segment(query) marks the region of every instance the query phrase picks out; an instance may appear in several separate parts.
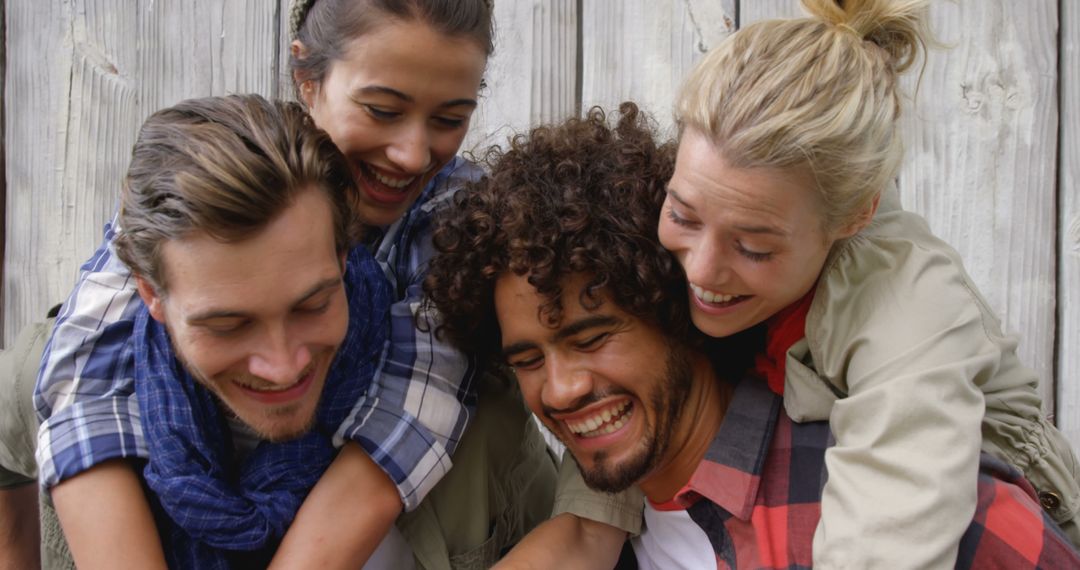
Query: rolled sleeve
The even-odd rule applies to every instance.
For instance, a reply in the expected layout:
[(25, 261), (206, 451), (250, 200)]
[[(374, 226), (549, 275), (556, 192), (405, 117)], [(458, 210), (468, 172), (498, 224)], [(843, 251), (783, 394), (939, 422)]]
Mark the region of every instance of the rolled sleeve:
[(390, 333), (379, 368), (366, 396), (357, 405), (338, 433), (338, 439), (357, 441), (387, 473), (398, 487), (406, 512), (414, 509), (452, 466), (451, 454), (455, 450), (472, 412), (474, 365), (467, 356), (434, 337), (431, 317), (422, 331), (414, 325), (414, 315), (421, 305), (417, 299), (408, 298), (393, 304), (391, 311)]
[(141, 305), (130, 270), (113, 255), (112, 242), (116, 234), (115, 218), (106, 228), (104, 242), (83, 266), (78, 283), (62, 308), (43, 354), (33, 401), (41, 424), (38, 433), (37, 458), (42, 486), (48, 488), (108, 459), (146, 457), (137, 403), (134, 393), (133, 359), (130, 340), (134, 311)]

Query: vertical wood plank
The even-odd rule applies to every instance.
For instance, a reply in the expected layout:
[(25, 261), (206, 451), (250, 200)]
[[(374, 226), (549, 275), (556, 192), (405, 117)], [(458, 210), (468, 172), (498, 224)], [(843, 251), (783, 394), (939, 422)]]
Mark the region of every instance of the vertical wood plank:
[(276, 0), (277, 7), (277, 31), (272, 45), (277, 46), (276, 65), (275, 64), (276, 84), (272, 95), (275, 99), (298, 100), (296, 96), (289, 63), (291, 39), (289, 28), (289, 20), (290, 0)]
[[(5, 172), (5, 176), (0, 177), (0, 298), (2, 298), (2, 290), (4, 282), (3, 264), (7, 232), (6, 215), (6, 147), (5, 141), (0, 141), (0, 172)], [(3, 101), (6, 93), (4, 88), (6, 72), (6, 55), (7, 51), (6, 26), (6, 0), (0, 0), (0, 101)], [(4, 109), (0, 106), (0, 133), (4, 132), (6, 122)], [(2, 323), (5, 315), (4, 305), (0, 302), (0, 323)], [(2, 327), (0, 327), (0, 346), (4, 346), (4, 339)]]
[(793, 18), (806, 16), (797, 0), (739, 0), (739, 27), (744, 27), (755, 22), (768, 19), (783, 18)]
[(702, 0), (604, 0), (583, 2), (582, 110), (597, 105), (612, 111), (621, 101), (632, 100), (655, 117), (664, 134), (673, 135), (672, 107), (675, 93), (694, 63), (710, 48), (735, 30), (735, 0), (721, 2)]
[(102, 225), (112, 214), (138, 126), (151, 112), (185, 98), (239, 92), (256, 92), (269, 95), (277, 88), (278, 5), (258, 0), (197, 0), (185, 2), (160, 2), (101, 0), (74, 0), (70, 2), (13, 2), (8, 19), (12, 54), (5, 108), (11, 120), (5, 132), (6, 141), (20, 141), (8, 172), (9, 252), (5, 259), (4, 335), (10, 339), (25, 323), (42, 318), (47, 307), (63, 300), (73, 285), (77, 269), (99, 243)]
[(56, 259), (55, 252), (65, 230), (57, 219), (63, 216), (62, 181), (65, 169), (66, 125), (70, 107), (69, 96), (75, 53), (70, 37), (73, 6), (57, 2), (11, 2), (7, 4), (8, 62), (5, 80), (5, 138), (8, 155), (6, 182), (7, 241), (4, 262), (4, 339), (13, 339), (20, 326), (34, 318), (44, 317), (43, 308), (57, 296), (48, 294), (49, 280), (71, 281), (71, 274), (62, 270), (63, 262)]
[(463, 151), (481, 151), (490, 144), (505, 144), (507, 137), (541, 123), (561, 120), (576, 113), (578, 38), (577, 0), (516, 0), (495, 2), (495, 52), (489, 61), (485, 76), (486, 88), (481, 91), (480, 103), (471, 120), (470, 131), (462, 146)]
[[(925, 216), (935, 232), (959, 251), (972, 278), (1002, 320), (1005, 331), (1020, 335), (1019, 355), (1024, 363), (1038, 371), (1045, 412), (1053, 413), (1056, 263), (1054, 250), (1056, 218), (1055, 173), (1057, 145), (1057, 2), (1048, 0), (1019, 3), (998, 0), (978, 3), (932, 3), (931, 22), (938, 37), (954, 48), (931, 51), (912, 113), (907, 111), (903, 124), (908, 154), (899, 180), (904, 206)], [(903, 80), (907, 92), (913, 94), (918, 78), (912, 73)]]
[(1061, 207), (1059, 233), (1060, 269), (1059, 273), (1058, 352), (1057, 419), (1058, 425), (1080, 455), (1080, 6), (1075, 2), (1061, 2), (1060, 23), (1060, 128), (1061, 138), (1058, 186)]

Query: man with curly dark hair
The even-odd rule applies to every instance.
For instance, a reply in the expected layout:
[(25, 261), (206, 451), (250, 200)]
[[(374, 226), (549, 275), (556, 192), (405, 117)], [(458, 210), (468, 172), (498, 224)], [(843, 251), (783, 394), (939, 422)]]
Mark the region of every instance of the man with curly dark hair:
[[(508, 150), (489, 152), (490, 177), (457, 196), (453, 210), (438, 223), (433, 237), (440, 254), (433, 261), (424, 288), (443, 316), (442, 332), (463, 348), (506, 361), (514, 370), (529, 407), (567, 447), (590, 487), (610, 492), (640, 488), (647, 495), (671, 496), (689, 477), (719, 425), (732, 385), (720, 381), (689, 323), (685, 280), (678, 265), (656, 239), (657, 222), (674, 161), (674, 145), (658, 143), (648, 120), (633, 104), (624, 103), (613, 128), (599, 109), (557, 126), (544, 126), (513, 139)], [(604, 548), (591, 548), (607, 565), (614, 564), (623, 534), (605, 534)], [(555, 510), (577, 514), (583, 496), (563, 494)], [(597, 523), (573, 517), (574, 528), (588, 533)], [(541, 562), (531, 553), (529, 562)]]
[[(795, 423), (784, 411), (782, 399), (757, 378), (739, 382), (754, 351), (740, 348), (761, 338), (736, 336), (707, 347), (689, 325), (686, 284), (679, 268), (657, 240), (657, 225), (673, 162), (673, 146), (657, 143), (647, 121), (633, 104), (624, 104), (613, 128), (599, 109), (556, 126), (540, 127), (512, 141), (508, 150), (489, 153), (490, 177), (455, 196), (455, 205), (434, 230), (437, 255), (425, 281), (425, 291), (444, 317), (441, 332), (466, 349), (504, 360), (514, 371), (528, 406), (566, 446), (574, 461), (563, 461), (569, 474), (576, 463), (590, 489), (644, 494), (631, 501), (614, 501), (567, 484), (558, 491), (554, 517), (524, 539), (500, 567), (613, 567), (626, 533), (594, 520), (619, 520), (613, 506), (632, 504), (645, 529), (632, 542), (638, 568), (808, 567), (826, 472), (825, 451), (834, 443), (827, 422)], [(1024, 489), (1027, 483), (1014, 468), (991, 461), (978, 478), (979, 505), (960, 549), (974, 561), (998, 560), (1003, 567), (1075, 567), (1080, 559)], [(1024, 521), (1021, 525), (997, 525), (1006, 511)], [(570, 480), (560, 473), (560, 486)]]

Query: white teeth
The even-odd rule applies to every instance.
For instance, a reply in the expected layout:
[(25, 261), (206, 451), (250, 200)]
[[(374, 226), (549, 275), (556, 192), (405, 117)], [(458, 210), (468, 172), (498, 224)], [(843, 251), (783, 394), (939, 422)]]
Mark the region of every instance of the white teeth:
[(691, 284), (691, 289), (698, 298), (708, 303), (724, 303), (729, 302), (739, 296), (737, 295), (729, 295), (720, 293), (716, 293), (705, 289), (695, 284)]
[[(572, 423), (566, 422), (567, 427), (573, 433), (590, 437), (613, 432), (625, 425), (632, 413), (632, 409), (620, 417), (629, 404), (626, 400), (604, 409), (587, 418)], [(611, 422), (614, 417), (615, 421)]]
[(377, 181), (387, 186), (398, 189), (403, 188), (411, 183), (417, 177), (410, 177), (406, 179), (396, 179), (385, 176), (374, 170), (369, 168), (368, 170)]

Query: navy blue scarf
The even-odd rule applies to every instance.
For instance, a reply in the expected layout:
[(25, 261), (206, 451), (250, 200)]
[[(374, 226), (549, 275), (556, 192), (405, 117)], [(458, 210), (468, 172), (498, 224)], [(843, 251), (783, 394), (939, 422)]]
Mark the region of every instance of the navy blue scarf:
[(155, 504), (155, 515), (169, 567), (181, 569), (229, 569), (231, 561), (270, 555), (293, 520), (300, 505), (337, 454), (331, 438), (369, 386), (386, 338), (391, 292), (380, 267), (363, 248), (355, 248), (346, 261), (345, 280), (350, 318), (346, 336), (329, 370), (312, 430), (299, 438), (282, 443), (263, 442), (236, 468), (229, 429), (218, 400), (186, 372), (175, 356), (164, 326), (151, 318), (144, 306), (136, 317), (134, 335), (136, 367), (136, 389), (150, 458), (143, 472)]

